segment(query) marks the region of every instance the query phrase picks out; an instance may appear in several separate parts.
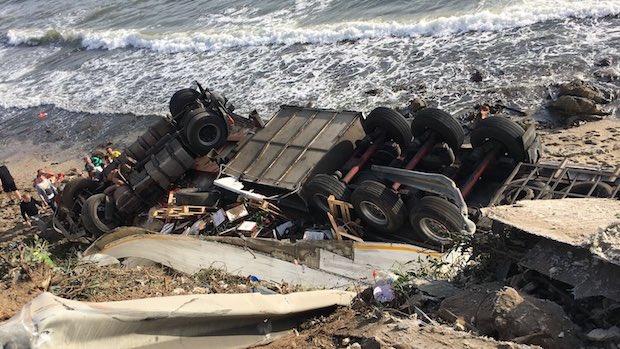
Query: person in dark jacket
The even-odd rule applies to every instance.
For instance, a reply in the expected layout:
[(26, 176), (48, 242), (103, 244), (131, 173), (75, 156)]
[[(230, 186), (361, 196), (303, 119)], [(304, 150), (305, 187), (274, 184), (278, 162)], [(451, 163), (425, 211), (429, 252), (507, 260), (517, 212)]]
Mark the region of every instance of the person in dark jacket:
[(39, 210), (42, 206), (42, 203), (36, 200), (31, 198), (30, 194), (24, 194), (20, 203), (20, 211), (26, 225), (31, 226), (31, 219), (39, 220)]
[(15, 204), (20, 201), (21, 197), (14, 180), (9, 170), (5, 165), (0, 165), (0, 181), (2, 185), (3, 191), (7, 193), (10, 199), (14, 200)]

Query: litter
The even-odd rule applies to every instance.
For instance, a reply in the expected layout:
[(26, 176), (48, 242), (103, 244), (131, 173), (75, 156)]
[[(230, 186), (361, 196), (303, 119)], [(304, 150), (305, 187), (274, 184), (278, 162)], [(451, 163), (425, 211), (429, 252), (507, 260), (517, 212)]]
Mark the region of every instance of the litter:
[(219, 209), (219, 210), (212, 214), (212, 220), (215, 227), (218, 227), (223, 224), (226, 220), (227, 219), (225, 211), (223, 209)]
[(228, 221), (233, 222), (234, 222), (249, 215), (249, 214), (245, 206), (246, 205), (239, 205), (230, 209), (225, 212), (227, 217)]

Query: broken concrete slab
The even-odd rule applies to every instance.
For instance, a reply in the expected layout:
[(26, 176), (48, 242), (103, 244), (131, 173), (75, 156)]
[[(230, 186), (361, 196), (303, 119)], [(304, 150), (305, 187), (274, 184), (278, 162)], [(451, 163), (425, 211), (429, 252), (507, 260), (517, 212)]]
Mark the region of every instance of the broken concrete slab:
[(25, 306), (20, 313), (0, 325), (0, 347), (5, 348), (125, 348), (133, 347), (170, 348), (202, 347), (235, 348), (252, 346), (270, 341), (273, 337), (288, 333), (304, 319), (320, 310), (326, 310), (336, 305), (348, 306), (356, 294), (351, 292), (326, 290), (319, 291), (292, 293), (287, 295), (237, 294), (218, 294), (175, 296), (100, 303), (83, 302), (64, 299), (48, 293), (43, 293)]
[(620, 200), (595, 198), (567, 198), (555, 200), (528, 200), (520, 201), (513, 205), (490, 207), (482, 209), (482, 214), (490, 219), (498, 221), (528, 233), (575, 246), (581, 246), (588, 245), (592, 236), (597, 233), (600, 229), (605, 228), (615, 222), (620, 221)]
[(535, 244), (523, 257), (518, 263), (522, 266), (573, 286), (572, 292), (574, 299), (579, 299), (597, 296), (602, 296), (620, 302), (620, 266), (610, 263), (603, 262), (593, 257), (589, 250), (549, 240), (542, 240)]

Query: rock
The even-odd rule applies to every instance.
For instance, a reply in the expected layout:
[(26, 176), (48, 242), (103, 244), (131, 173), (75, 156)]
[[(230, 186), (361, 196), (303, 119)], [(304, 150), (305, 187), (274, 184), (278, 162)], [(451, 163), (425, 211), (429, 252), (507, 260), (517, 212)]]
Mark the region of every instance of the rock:
[(568, 348), (579, 348), (582, 344), (578, 337), (579, 328), (569, 320), (560, 305), (549, 301), (536, 298), (520, 292), (513, 288), (494, 283), (489, 283), (473, 287), (443, 301), (440, 307), (440, 311), (449, 311), (469, 322), (484, 335), (493, 336), (500, 340), (508, 340), (519, 339), (520, 343), (540, 346), (551, 349)]
[(568, 116), (583, 115), (609, 115), (610, 113), (602, 110), (597, 106), (595, 102), (586, 98), (573, 96), (564, 95), (553, 101), (549, 104), (549, 108), (553, 109)]
[(350, 338), (348, 337), (344, 338), (343, 338), (341, 342), (342, 347), (343, 346), (345, 346), (349, 345), (350, 341)]
[(411, 100), (410, 99), (409, 105), (410, 109), (412, 112), (416, 112), (428, 106), (426, 102), (423, 99), (416, 97)]
[(558, 96), (573, 96), (586, 98), (592, 100), (597, 103), (609, 103), (611, 100), (611, 93), (605, 91), (591, 83), (580, 80), (575, 80), (568, 83), (562, 84), (559, 87)]
[(598, 70), (594, 72), (595, 77), (596, 77), (600, 80), (606, 82), (612, 82), (620, 80), (620, 72), (616, 69), (612, 67), (606, 67), (608, 68), (603, 68)]
[(595, 66), (602, 67), (608, 67), (612, 65), (613, 63), (613, 59), (610, 57), (604, 57), (595, 62)]
[(586, 336), (589, 340), (600, 342), (620, 339), (620, 328), (616, 326), (606, 329), (599, 329), (601, 328), (591, 330)]
[(360, 349), (362, 348), (360, 344), (358, 343), (354, 343), (350, 345), (346, 348), (351, 349)]
[(181, 295), (185, 293), (185, 290), (182, 288), (175, 288), (172, 292), (172, 294), (177, 295)]
[(478, 70), (477, 69), (473, 71), (470, 77), (470, 81), (475, 82), (482, 82), (484, 78), (482, 73)]
[(193, 294), (205, 294), (209, 293), (209, 290), (207, 288), (203, 287), (202, 287), (197, 286), (193, 288), (192, 291)]
[(603, 120), (603, 117), (599, 115), (575, 115), (577, 116), (572, 116), (565, 119), (565, 124), (569, 126), (573, 126), (571, 125), (577, 126), (582, 124), (586, 122), (590, 122), (599, 121)]
[(379, 95), (381, 92), (381, 90), (377, 88), (376, 88), (365, 91), (365, 93), (366, 95), (375, 96)]

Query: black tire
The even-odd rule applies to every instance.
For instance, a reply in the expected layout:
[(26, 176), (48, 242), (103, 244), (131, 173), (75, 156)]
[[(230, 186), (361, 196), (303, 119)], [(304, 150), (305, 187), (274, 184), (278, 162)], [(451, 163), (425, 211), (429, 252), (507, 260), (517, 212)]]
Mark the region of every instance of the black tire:
[(145, 205), (141, 198), (137, 196), (135, 192), (133, 192), (129, 186), (123, 186), (116, 189), (114, 193), (114, 200), (116, 208), (122, 216), (129, 217), (145, 209)]
[[(462, 225), (463, 218), (457, 206), (445, 199), (435, 196), (425, 196), (411, 208), (409, 217), (410, 223), (414, 231), (422, 240), (435, 246), (443, 247), (452, 245), (456, 241), (450, 236), (456, 236), (461, 235)], [(442, 230), (441, 232), (436, 230)]]
[(386, 166), (390, 165), (393, 161), (401, 155), (398, 147), (394, 144), (386, 144), (379, 149), (378, 149), (376, 153), (372, 156), (370, 160), (373, 165)]
[(507, 118), (499, 116), (494, 116), (481, 120), (471, 134), (471, 143), (474, 148), (480, 147), (484, 144), (490, 141), (495, 142), (497, 146), (503, 147), (504, 153), (517, 162), (523, 161), (527, 158), (527, 153), (523, 146), (523, 142), (522, 138), (525, 132), (521, 126), (515, 122)]
[(373, 172), (369, 170), (362, 170), (353, 178), (353, 182), (357, 185), (360, 185), (362, 182), (367, 181), (375, 181), (379, 182), (381, 181), (379, 177)]
[(147, 129), (147, 131), (137, 138), (135, 142), (130, 145), (125, 149), (124, 153), (133, 159), (137, 162), (142, 161), (146, 156), (148, 151), (161, 139), (167, 134), (174, 130), (174, 126), (165, 119), (161, 119)]
[(195, 116), (189, 121), (185, 130), (185, 134), (190, 150), (198, 156), (202, 156), (207, 154), (213, 149), (218, 148), (226, 142), (228, 137), (228, 126), (225, 119), (217, 115), (205, 112)]
[(464, 131), (459, 121), (450, 114), (442, 110), (435, 108), (424, 108), (417, 113), (411, 124), (411, 130), (414, 137), (421, 137), (425, 132), (430, 131), (435, 132), (439, 137), (436, 143), (443, 142), (447, 143), (453, 150), (458, 150), (461, 146), (465, 137)]
[(106, 194), (96, 194), (87, 199), (82, 208), (81, 220), (86, 231), (96, 237), (100, 236), (111, 231), (115, 228), (111, 223), (105, 222), (102, 217), (103, 211), (103, 206), (105, 204)]
[(188, 109), (193, 109), (199, 106), (200, 93), (196, 90), (190, 88), (187, 88), (176, 91), (171, 98), (169, 104), (169, 109), (172, 117), (176, 120), (183, 116), (184, 112)]
[(117, 160), (118, 161), (114, 161), (103, 168), (103, 169), (101, 177), (104, 181), (108, 181), (108, 177), (114, 170), (118, 169), (121, 163), (121, 162)]
[(192, 168), (194, 164), (194, 158), (186, 151), (178, 140), (174, 139), (156, 154), (145, 164), (144, 168), (150, 177), (158, 183), (162, 188), (166, 188), (184, 175), (186, 171)]
[[(76, 207), (76, 203), (81, 195), (84, 197), (80, 198), (84, 201), (94, 193), (100, 183), (87, 178), (77, 178), (65, 184), (64, 188), (60, 194), (60, 205), (70, 211), (74, 211)], [(78, 202), (79, 206), (77, 207), (78, 211), (74, 213), (80, 214), (81, 210), (81, 203)]]
[(335, 199), (344, 201), (348, 201), (350, 193), (345, 183), (344, 183), (332, 175), (322, 174), (318, 174), (311, 179), (304, 187), (304, 195), (309, 205), (320, 212), (329, 212), (329, 207), (327, 203), (327, 199), (330, 195), (334, 195)]
[(400, 196), (382, 183), (375, 181), (365, 181), (356, 188), (351, 195), (351, 201), (358, 216), (370, 227), (377, 231), (384, 233), (394, 233), (404, 224), (406, 216), (405, 206)]
[[(613, 193), (613, 188), (609, 185), (605, 183), (599, 182), (596, 186), (592, 192), (591, 197), (602, 198), (611, 198)], [(581, 182), (575, 184), (571, 189), (569, 193), (581, 195), (587, 195), (595, 184), (595, 182)]]
[(521, 190), (520, 191), (518, 187), (507, 190), (503, 195), (504, 198), (502, 199), (501, 204), (512, 204), (518, 201), (523, 200), (532, 200), (538, 197), (539, 193), (544, 192), (538, 199), (544, 200), (545, 199), (550, 199), (554, 196), (551, 192), (551, 187), (545, 183), (536, 181), (527, 184), (535, 189), (526, 187)]
[[(166, 193), (164, 189), (160, 187), (160, 185), (151, 178), (145, 170), (139, 172), (134, 172), (130, 177), (129, 181), (134, 192), (140, 199), (148, 204), (153, 204), (160, 200)], [(120, 206), (117, 202), (117, 206), (121, 207)]]
[(221, 196), (221, 193), (217, 191), (203, 192), (199, 192), (197, 188), (188, 188), (179, 190), (175, 194), (175, 201), (176, 205), (206, 206), (212, 207), (216, 205), (219, 200)]
[(149, 132), (158, 140), (162, 138), (167, 134), (173, 131), (174, 127), (172, 123), (166, 119), (164, 118), (159, 118), (159, 120), (149, 127)]
[(403, 150), (409, 147), (413, 138), (409, 124), (404, 116), (398, 112), (392, 109), (384, 107), (374, 108), (362, 124), (367, 136), (377, 129), (381, 129), (387, 133), (387, 137), (400, 145)]

